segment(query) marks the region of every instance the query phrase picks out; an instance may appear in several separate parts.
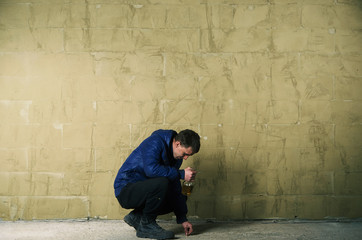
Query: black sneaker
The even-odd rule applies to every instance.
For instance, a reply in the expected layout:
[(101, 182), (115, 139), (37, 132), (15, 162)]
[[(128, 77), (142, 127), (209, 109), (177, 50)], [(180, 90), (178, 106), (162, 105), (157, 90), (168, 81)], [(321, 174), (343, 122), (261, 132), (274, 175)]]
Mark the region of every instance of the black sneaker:
[(127, 215), (124, 217), (124, 221), (130, 226), (135, 228), (137, 230), (140, 224), (141, 218), (141, 214), (137, 213), (136, 213), (133, 211), (131, 212)]
[(139, 227), (137, 230), (137, 234), (136, 232), (137, 237), (142, 238), (163, 239), (173, 239), (175, 235), (172, 231), (169, 231), (165, 230), (158, 225), (154, 219), (148, 219), (142, 216), (141, 221)]

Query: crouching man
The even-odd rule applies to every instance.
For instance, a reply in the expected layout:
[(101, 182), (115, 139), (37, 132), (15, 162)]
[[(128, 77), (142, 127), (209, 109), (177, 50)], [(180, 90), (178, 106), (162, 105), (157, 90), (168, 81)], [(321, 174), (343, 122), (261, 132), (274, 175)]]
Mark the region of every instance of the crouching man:
[(173, 212), (176, 216), (177, 223), (182, 224), (186, 235), (190, 235), (193, 231), (192, 225), (188, 220), (186, 216), (187, 213), (186, 196), (182, 195), (180, 180), (193, 181), (196, 175), (196, 171), (189, 167), (183, 169), (179, 169), (183, 161), (192, 155), (198, 152), (200, 148), (200, 137), (196, 132), (187, 129), (178, 133), (173, 130), (158, 130), (154, 132), (139, 145), (129, 156), (119, 170), (114, 182), (115, 195), (120, 205), (126, 209), (134, 209), (123, 219), (127, 224), (135, 228), (137, 237), (144, 238), (165, 239), (174, 238), (174, 233), (161, 228), (156, 222), (157, 216)]

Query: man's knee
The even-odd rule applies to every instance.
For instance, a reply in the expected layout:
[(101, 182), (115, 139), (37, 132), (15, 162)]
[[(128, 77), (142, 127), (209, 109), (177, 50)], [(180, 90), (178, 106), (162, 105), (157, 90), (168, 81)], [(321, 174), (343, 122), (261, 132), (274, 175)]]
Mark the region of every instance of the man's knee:
[(167, 191), (169, 184), (169, 180), (165, 177), (160, 177), (152, 179), (153, 181), (154, 186), (159, 189), (161, 189)]

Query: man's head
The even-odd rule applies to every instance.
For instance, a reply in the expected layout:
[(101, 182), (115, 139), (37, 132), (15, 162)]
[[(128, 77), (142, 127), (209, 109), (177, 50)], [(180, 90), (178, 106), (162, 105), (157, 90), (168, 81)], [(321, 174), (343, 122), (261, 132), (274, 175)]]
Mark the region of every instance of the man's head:
[(173, 152), (174, 158), (179, 159), (183, 159), (185, 160), (190, 156), (198, 152), (200, 148), (200, 136), (195, 132), (191, 130), (187, 129), (178, 133), (175, 137), (173, 141)]

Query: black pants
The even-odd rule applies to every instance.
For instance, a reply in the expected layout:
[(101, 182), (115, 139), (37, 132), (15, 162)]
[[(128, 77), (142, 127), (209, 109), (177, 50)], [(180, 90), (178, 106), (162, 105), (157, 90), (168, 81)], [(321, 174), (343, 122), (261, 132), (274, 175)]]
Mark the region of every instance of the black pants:
[(169, 188), (169, 179), (162, 177), (154, 178), (143, 181), (128, 184), (122, 189), (120, 194), (117, 198), (121, 206), (126, 209), (135, 209), (135, 212), (141, 213), (146, 217), (155, 219), (159, 215), (166, 214), (172, 212), (173, 208), (171, 192)]

